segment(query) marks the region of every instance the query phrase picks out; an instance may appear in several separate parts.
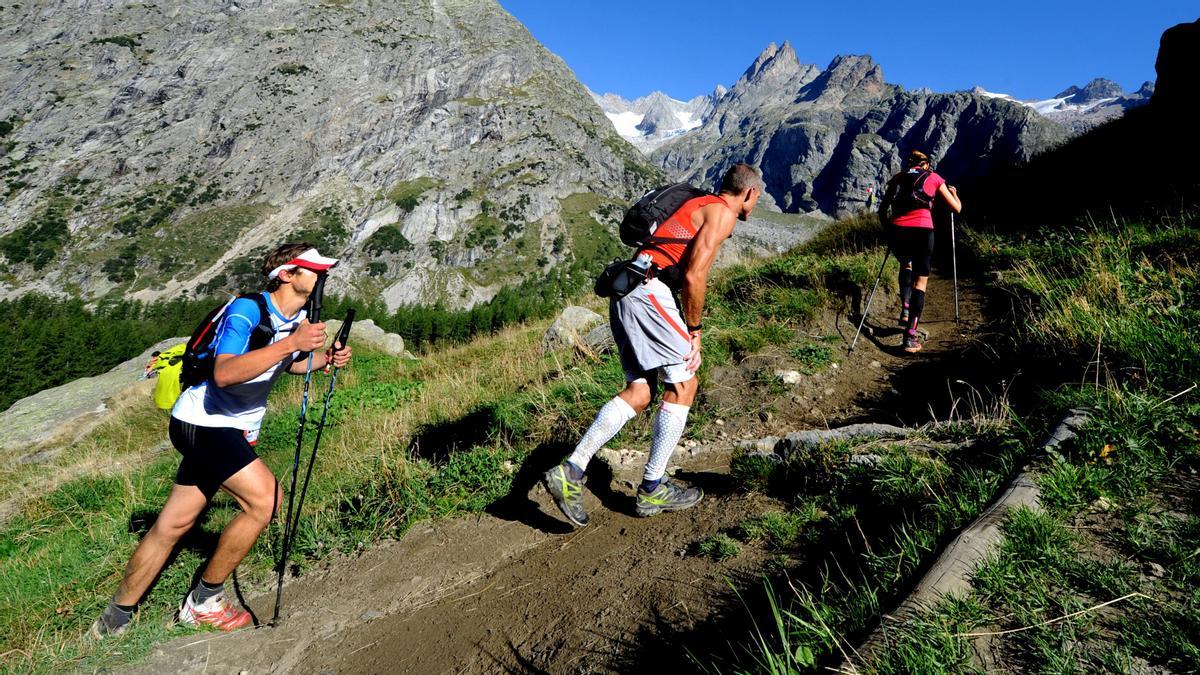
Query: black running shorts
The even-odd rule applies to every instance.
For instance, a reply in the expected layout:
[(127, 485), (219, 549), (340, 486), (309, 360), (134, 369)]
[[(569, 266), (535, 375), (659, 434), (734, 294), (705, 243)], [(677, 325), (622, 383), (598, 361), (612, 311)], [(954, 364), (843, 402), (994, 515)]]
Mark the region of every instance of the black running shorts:
[(893, 250), (894, 254), (902, 265), (912, 262), (914, 277), (930, 276), (931, 262), (934, 246), (934, 230), (930, 228), (906, 227), (899, 227), (893, 226)]
[(175, 479), (175, 484), (198, 487), (210, 500), (225, 481), (255, 460), (258, 456), (246, 439), (243, 430), (226, 427), (204, 427), (191, 424), (172, 417), (170, 421), (169, 436), (172, 443), (183, 457)]

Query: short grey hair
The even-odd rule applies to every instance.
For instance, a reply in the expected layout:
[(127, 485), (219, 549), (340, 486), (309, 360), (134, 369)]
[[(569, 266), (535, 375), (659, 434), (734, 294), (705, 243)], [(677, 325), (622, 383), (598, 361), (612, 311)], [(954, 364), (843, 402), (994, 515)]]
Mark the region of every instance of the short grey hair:
[(764, 183), (757, 169), (747, 163), (737, 163), (725, 173), (720, 186), (719, 193), (737, 195), (750, 188), (763, 189)]

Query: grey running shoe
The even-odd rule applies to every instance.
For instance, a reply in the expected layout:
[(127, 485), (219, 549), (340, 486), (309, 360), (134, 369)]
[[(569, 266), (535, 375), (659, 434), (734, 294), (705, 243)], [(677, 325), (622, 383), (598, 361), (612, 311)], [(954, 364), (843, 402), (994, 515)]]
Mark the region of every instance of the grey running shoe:
[(911, 330), (906, 333), (903, 344), (904, 351), (910, 353), (915, 353), (920, 351), (923, 346), (916, 332)]
[(88, 631), (87, 635), (91, 640), (99, 641), (112, 636), (119, 636), (129, 627), (130, 623), (123, 624), (114, 629), (109, 627), (102, 618), (98, 618), (93, 623)]
[(666, 478), (652, 493), (647, 493), (639, 488), (636, 499), (636, 515), (640, 517), (652, 516), (664, 511), (676, 511), (693, 507), (703, 499), (703, 491), (698, 487), (684, 487)]
[(907, 327), (910, 319), (910, 309), (907, 307), (902, 308), (902, 309), (898, 319), (898, 323), (902, 326)]
[(571, 478), (564, 463), (549, 469), (543, 476), (543, 481), (547, 489), (553, 497), (557, 506), (572, 523), (580, 527), (588, 525), (588, 517), (584, 509), (582, 497), (583, 485), (582, 481), (575, 481)]

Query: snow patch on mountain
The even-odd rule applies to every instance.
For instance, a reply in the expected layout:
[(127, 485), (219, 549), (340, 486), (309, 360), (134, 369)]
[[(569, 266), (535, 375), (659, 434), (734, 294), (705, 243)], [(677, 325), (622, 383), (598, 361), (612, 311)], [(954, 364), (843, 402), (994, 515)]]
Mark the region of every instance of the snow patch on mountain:
[(718, 87), (712, 94), (693, 98), (689, 101), (677, 100), (658, 91), (631, 101), (614, 94), (591, 94), (619, 134), (641, 150), (647, 153), (670, 140), (700, 127), (711, 112), (716, 102), (725, 92), (724, 87)]
[(986, 98), (1007, 100), (1031, 108), (1040, 114), (1063, 125), (1076, 132), (1085, 130), (1121, 115), (1128, 109), (1142, 105), (1149, 101), (1154, 88), (1153, 82), (1145, 82), (1138, 91), (1125, 94), (1115, 82), (1098, 77), (1083, 87), (1072, 86), (1051, 98), (1038, 100), (1021, 100), (1007, 94), (992, 92), (979, 87), (973, 88), (972, 93)]

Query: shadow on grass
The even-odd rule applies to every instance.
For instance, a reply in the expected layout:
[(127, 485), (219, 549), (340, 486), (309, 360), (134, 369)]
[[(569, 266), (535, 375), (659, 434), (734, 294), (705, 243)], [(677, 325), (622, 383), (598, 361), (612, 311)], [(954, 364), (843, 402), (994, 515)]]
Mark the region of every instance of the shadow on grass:
[(409, 449), (413, 455), (439, 464), (444, 462), (452, 454), (485, 443), (493, 436), (500, 425), (496, 405), (484, 405), (457, 419), (423, 426), (413, 434)]

